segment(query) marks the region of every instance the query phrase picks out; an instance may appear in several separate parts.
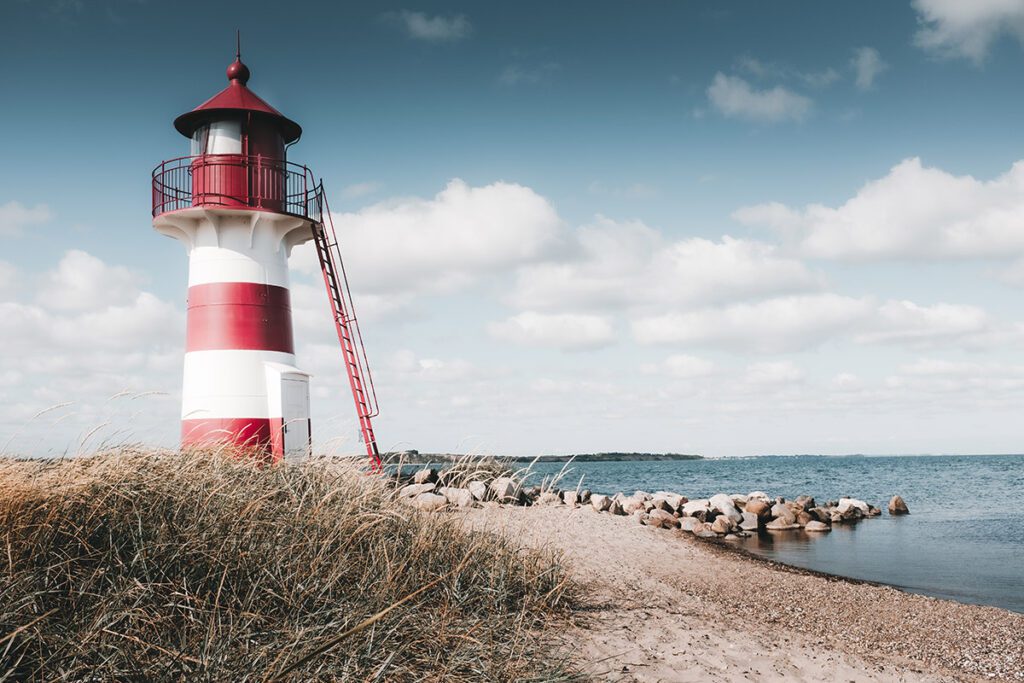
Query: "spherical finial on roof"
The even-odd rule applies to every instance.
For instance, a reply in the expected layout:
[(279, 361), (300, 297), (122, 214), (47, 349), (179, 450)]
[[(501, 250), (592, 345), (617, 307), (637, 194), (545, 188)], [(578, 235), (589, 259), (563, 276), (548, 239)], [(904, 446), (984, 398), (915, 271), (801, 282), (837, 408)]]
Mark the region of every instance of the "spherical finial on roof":
[(227, 69), (227, 76), (230, 81), (238, 81), (241, 85), (245, 85), (248, 81), (250, 77), (250, 70), (242, 63), (240, 59), (237, 58)]

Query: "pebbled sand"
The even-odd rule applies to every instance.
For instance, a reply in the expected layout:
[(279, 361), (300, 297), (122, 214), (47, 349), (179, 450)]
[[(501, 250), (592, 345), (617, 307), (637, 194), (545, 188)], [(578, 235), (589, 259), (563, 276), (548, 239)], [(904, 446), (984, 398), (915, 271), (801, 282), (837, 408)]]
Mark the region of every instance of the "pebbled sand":
[(564, 634), (566, 651), (593, 680), (625, 681), (1024, 681), (1024, 616), (991, 607), (970, 606), (816, 574), (737, 554), (704, 542), (687, 533), (654, 529), (639, 525), (634, 519), (596, 513), (590, 506), (574, 509), (559, 507), (493, 507), (459, 512), (473, 528), (507, 534), (525, 546), (548, 547), (562, 552), (576, 577), (592, 589), (590, 599)]

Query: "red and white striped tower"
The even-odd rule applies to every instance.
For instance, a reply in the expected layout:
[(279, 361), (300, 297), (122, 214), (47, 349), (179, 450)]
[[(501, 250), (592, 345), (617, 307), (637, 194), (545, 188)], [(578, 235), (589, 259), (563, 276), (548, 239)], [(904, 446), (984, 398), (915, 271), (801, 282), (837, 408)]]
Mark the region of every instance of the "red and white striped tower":
[(287, 163), (285, 147), (299, 139), (301, 128), (247, 89), (250, 70), (237, 58), (227, 69), (228, 86), (212, 98), (174, 121), (175, 128), (192, 142), (191, 155), (162, 163), (153, 173), (154, 229), (183, 243), (189, 254), (187, 341), (184, 368), (181, 441), (184, 447), (222, 442), (253, 446), (274, 459), (308, 452), (310, 442), (309, 375), (295, 367), (287, 259), (293, 247), (311, 239), (320, 211), (311, 173), (306, 168)]

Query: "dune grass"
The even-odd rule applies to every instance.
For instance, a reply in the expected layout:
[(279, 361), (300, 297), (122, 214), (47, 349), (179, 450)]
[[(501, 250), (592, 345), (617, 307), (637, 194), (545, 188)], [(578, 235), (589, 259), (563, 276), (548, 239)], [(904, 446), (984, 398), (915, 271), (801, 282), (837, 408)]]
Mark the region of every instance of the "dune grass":
[(499, 536), (466, 532), (450, 516), (421, 514), (397, 502), (384, 479), (330, 459), (263, 468), (248, 460), (217, 452), (184, 453), (124, 449), (92, 456), (49, 462), (0, 459), (0, 564), (0, 680), (365, 681), (418, 680), (439, 681), (559, 680), (571, 677), (543, 631), (564, 616), (576, 592), (555, 556), (521, 551)]

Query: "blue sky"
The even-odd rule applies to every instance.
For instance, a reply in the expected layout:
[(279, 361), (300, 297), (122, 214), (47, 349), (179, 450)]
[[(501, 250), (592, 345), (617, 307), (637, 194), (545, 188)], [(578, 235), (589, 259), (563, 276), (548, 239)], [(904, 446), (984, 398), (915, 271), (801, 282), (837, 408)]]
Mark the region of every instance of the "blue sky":
[[(188, 153), (170, 121), (221, 89), (238, 27), (254, 90), (305, 128), (290, 156), (326, 180), (342, 235), (384, 410), (378, 431), (385, 446), (523, 453), (616, 450), (693, 451), (716, 455), (806, 452), (1019, 452), (1018, 408), (1023, 394), (1024, 169), (1018, 171), (1024, 2), (923, 0), (901, 2), (435, 3), (365, 5), (290, 3), (282, 20), (280, 4), (21, 1), (0, 7), (0, 75), (8, 140), (0, 173), (0, 318), (2, 429), (14, 450), (55, 452), (126, 439), (173, 445), (180, 385), (186, 264), (184, 250), (149, 227), (149, 172), (160, 160)], [(322, 293), (317, 291), (308, 252), (293, 256), (300, 365), (314, 372), (314, 433), (324, 447), (352, 450), (355, 433)]]

